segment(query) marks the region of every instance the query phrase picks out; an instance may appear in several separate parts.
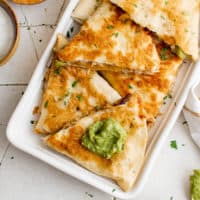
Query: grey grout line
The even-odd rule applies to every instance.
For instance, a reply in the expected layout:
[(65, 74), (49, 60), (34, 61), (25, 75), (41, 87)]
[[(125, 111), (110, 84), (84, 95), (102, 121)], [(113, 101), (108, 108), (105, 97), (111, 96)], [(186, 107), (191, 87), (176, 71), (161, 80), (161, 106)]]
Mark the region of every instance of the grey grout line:
[(10, 87), (15, 86), (27, 86), (29, 84), (27, 83), (7, 83), (3, 84), (0, 84), (0, 87), (8, 86), (12, 86)]
[(10, 142), (9, 145), (8, 143), (3, 153), (3, 155), (0, 161), (0, 165), (2, 165), (7, 153), (10, 146)]
[[(39, 57), (35, 44), (34, 40), (30, 31), (31, 30), (27, 30), (29, 31), (29, 35), (31, 39), (33, 45), (34, 51), (37, 61), (39, 61)], [(26, 16), (23, 10), (22, 6), (20, 6), (22, 14), (24, 18), (27, 25), (28, 27), (28, 21)]]
[(6, 127), (8, 125), (0, 122), (0, 126), (5, 126)]
[(52, 28), (56, 27), (56, 24), (41, 24), (31, 25), (33, 24), (29, 25), (20, 24), (18, 25), (22, 28), (26, 28), (39, 27), (47, 27)]
[(56, 21), (56, 23), (57, 25), (61, 16), (62, 10), (63, 12), (64, 7), (66, 4), (66, 0), (63, 0), (63, 3), (60, 9), (60, 13), (59, 11)]

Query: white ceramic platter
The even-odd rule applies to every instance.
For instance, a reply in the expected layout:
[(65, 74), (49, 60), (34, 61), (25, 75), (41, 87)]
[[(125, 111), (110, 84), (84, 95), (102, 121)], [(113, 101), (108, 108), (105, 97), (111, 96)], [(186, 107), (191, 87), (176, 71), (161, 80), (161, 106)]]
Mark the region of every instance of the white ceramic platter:
[(177, 81), (173, 91), (173, 98), (168, 101), (166, 105), (164, 105), (162, 109), (163, 115), (157, 119), (155, 126), (152, 129), (149, 134), (149, 140), (143, 169), (142, 169), (137, 181), (132, 190), (127, 193), (124, 192), (112, 181), (103, 177), (96, 175), (83, 168), (68, 158), (51, 150), (42, 143), (41, 136), (34, 134), (33, 127), (30, 122), (33, 118), (32, 111), (35, 106), (39, 104), (41, 96), (44, 75), (51, 56), (52, 49), (56, 40), (57, 33), (62, 33), (67, 34), (67, 31), (71, 31), (71, 26), (74, 30), (73, 33), (77, 32), (79, 26), (75, 23), (71, 17), (71, 13), (77, 4), (79, 0), (71, 0), (61, 19), (53, 36), (41, 58), (29, 84), (26, 91), (13, 114), (9, 122), (7, 129), (7, 136), (10, 142), (18, 148), (38, 158), (64, 172), (109, 194), (122, 199), (129, 199), (134, 197), (143, 187), (153, 166), (153, 163), (176, 120), (183, 106), (190, 88), (197, 79), (200, 73), (200, 62), (194, 63), (184, 63), (179, 73)]

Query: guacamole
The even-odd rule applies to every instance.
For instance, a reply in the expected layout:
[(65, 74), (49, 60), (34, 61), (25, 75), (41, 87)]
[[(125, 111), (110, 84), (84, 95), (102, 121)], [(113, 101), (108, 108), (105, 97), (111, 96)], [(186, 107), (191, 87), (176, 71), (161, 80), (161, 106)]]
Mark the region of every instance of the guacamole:
[(194, 174), (190, 177), (191, 189), (191, 194), (192, 200), (200, 200), (200, 170), (194, 170)]
[(176, 45), (173, 51), (179, 58), (184, 59), (188, 58), (187, 54), (185, 54), (181, 48), (177, 46)]
[(110, 159), (114, 154), (122, 151), (123, 150), (126, 137), (127, 133), (126, 132), (119, 122), (113, 119), (109, 118), (101, 121), (98, 121), (91, 125), (83, 136), (82, 135), (81, 141), (82, 145), (94, 153), (95, 153), (107, 159)]

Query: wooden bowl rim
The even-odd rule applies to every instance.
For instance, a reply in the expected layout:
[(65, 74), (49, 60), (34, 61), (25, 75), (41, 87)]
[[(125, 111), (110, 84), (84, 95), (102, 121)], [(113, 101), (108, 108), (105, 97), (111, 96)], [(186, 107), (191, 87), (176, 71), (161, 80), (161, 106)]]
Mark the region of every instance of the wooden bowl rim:
[(14, 28), (15, 36), (12, 47), (11, 48), (7, 54), (0, 60), (0, 66), (8, 62), (8, 61), (14, 54), (15, 53), (19, 43), (19, 40), (20, 36), (18, 23), (17, 18), (13, 10), (5, 0), (2, 0), (1, 3), (4, 6), (0, 6), (5, 9), (5, 10), (9, 15), (10, 16), (13, 23)]

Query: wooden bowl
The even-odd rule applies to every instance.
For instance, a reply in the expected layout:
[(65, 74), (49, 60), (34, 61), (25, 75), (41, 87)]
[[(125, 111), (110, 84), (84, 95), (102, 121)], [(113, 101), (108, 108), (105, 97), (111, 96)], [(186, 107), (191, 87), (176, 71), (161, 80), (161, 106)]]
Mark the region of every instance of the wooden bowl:
[[(1, 29), (0, 33), (1, 31), (5, 31), (6, 34), (3, 36), (8, 35), (9, 38), (9, 33), (7, 33), (8, 29), (8, 26), (12, 26), (12, 28), (11, 28), (13, 32), (12, 34), (13, 36), (12, 40), (10, 40), (9, 39), (9, 44), (4, 44), (5, 48), (7, 45), (7, 49), (4, 49), (5, 52), (4, 53), (2, 56), (0, 54), (0, 65), (2, 65), (6, 63), (14, 54), (17, 48), (19, 41), (19, 28), (16, 16), (14, 12), (10, 6), (9, 6), (5, 0), (1, 0), (0, 3), (0, 12), (5, 14), (1, 14), (5, 16), (5, 20), (9, 20), (10, 24), (5, 26), (5, 29)], [(1, 18), (0, 20), (4, 20), (1, 16)], [(4, 41), (2, 39), (2, 45)], [(8, 40), (8, 39), (5, 41), (6, 43)]]
[(40, 3), (44, 1), (45, 0), (12, 0), (12, 2), (19, 4), (23, 4), (30, 5)]

